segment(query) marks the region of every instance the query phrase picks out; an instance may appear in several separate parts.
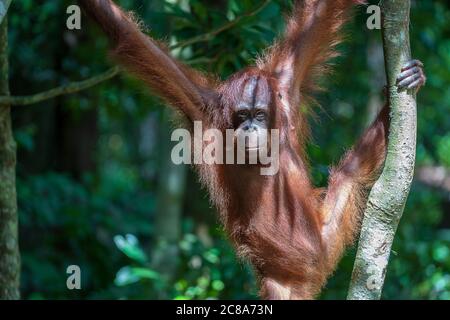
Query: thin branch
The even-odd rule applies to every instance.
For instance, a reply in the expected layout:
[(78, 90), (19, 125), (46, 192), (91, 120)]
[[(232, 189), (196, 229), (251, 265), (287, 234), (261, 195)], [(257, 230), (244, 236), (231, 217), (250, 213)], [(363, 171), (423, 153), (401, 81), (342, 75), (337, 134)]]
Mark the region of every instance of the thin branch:
[(53, 98), (60, 95), (75, 93), (91, 87), (96, 85), (102, 82), (112, 78), (119, 73), (120, 69), (119, 67), (113, 67), (105, 72), (85, 80), (81, 81), (75, 82), (42, 92), (37, 94), (25, 96), (0, 96), (0, 104), (19, 105), (27, 105), (36, 103)]
[(180, 42), (172, 46), (171, 49), (177, 48), (190, 45), (201, 42), (204, 42), (209, 40), (215, 36), (235, 26), (243, 20), (243, 19), (257, 15), (261, 11), (269, 4), (270, 0), (265, 0), (262, 4), (252, 11), (245, 13), (240, 16), (216, 29), (211, 31), (194, 37), (185, 41)]
[[(0, 96), (0, 104), (19, 105), (26, 105), (33, 104), (56, 97), (56, 96), (75, 93), (86, 89), (96, 85), (102, 82), (110, 79), (117, 75), (120, 71), (120, 67), (113, 67), (103, 73), (82, 81), (74, 82), (64, 85), (36, 94), (24, 96)], [(244, 19), (250, 17), (255, 16), (269, 4), (270, 0), (265, 0), (262, 4), (252, 11), (245, 13), (231, 21), (214, 30), (177, 43), (171, 46), (170, 49), (174, 49), (188, 46), (197, 43), (208, 41), (213, 37), (235, 26)], [(1, 8), (1, 4), (3, 0), (0, 0), (0, 10)]]

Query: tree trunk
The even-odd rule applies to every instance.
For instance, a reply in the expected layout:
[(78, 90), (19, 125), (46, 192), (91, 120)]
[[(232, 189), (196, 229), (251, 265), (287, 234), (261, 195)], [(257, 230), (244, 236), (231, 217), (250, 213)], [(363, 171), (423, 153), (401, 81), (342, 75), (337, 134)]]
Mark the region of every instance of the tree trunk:
[[(0, 299), (19, 299), (20, 258), (18, 244), (18, 222), (16, 192), (15, 181), (16, 145), (12, 133), (10, 109), (10, 105), (0, 105)], [(6, 16), (0, 26), (0, 95), (9, 95), (8, 74), (7, 30), (7, 19)]]
[(410, 0), (384, 0), (381, 6), (383, 43), (385, 55), (385, 65), (389, 89), (389, 100), (391, 108), (391, 121), (387, 156), (383, 172), (371, 191), (365, 212), (358, 248), (348, 295), (348, 299), (380, 299), (393, 239), (407, 199), (413, 177), (415, 157), (416, 137), (416, 103), (414, 94), (406, 91), (398, 92), (396, 85), (396, 78), (400, 71), (403, 64), (410, 60), (409, 31), (409, 22)]
[(187, 169), (187, 165), (175, 165), (171, 159), (171, 147), (170, 138), (171, 132), (170, 119), (173, 112), (167, 108), (163, 112), (163, 120), (160, 125), (159, 130), (160, 134), (159, 139), (160, 142), (158, 148), (161, 156), (160, 161), (160, 170), (158, 187), (157, 206), (155, 217), (155, 235), (156, 245), (152, 259), (155, 268), (168, 279), (172, 278), (175, 274), (179, 259), (178, 244), (181, 234), (181, 228), (182, 212), (186, 185)]

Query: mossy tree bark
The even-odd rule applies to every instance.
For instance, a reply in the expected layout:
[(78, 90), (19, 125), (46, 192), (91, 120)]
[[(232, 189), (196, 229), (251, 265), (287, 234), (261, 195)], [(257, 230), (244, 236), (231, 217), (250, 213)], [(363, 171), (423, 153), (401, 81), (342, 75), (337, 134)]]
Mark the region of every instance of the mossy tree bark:
[(380, 299), (392, 244), (409, 192), (413, 176), (415, 159), (416, 139), (416, 107), (415, 94), (411, 92), (398, 92), (396, 84), (396, 78), (404, 64), (410, 60), (409, 29), (409, 22), (410, 0), (384, 0), (381, 7), (382, 17), (382, 28), (385, 63), (389, 92), (389, 100), (391, 108), (391, 121), (387, 156), (383, 172), (371, 191), (365, 212), (358, 248), (348, 295), (348, 299)]
[[(19, 291), (20, 259), (18, 244), (18, 220), (15, 177), (16, 151), (16, 145), (12, 133), (10, 109), (10, 105), (4, 104), (0, 106), (0, 299), (20, 299)], [(9, 95), (8, 75), (7, 28), (7, 18), (5, 17), (0, 26), (0, 95)]]

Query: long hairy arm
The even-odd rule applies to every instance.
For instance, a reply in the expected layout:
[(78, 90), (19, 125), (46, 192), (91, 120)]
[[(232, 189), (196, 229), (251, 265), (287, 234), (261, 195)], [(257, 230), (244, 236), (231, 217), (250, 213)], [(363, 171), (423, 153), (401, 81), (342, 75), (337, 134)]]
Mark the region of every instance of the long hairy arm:
[(341, 31), (342, 27), (349, 18), (352, 7), (356, 4), (364, 3), (364, 1), (354, 0), (296, 0), (292, 15), (288, 18), (285, 35), (270, 49), (265, 57), (259, 61), (259, 67), (275, 74), (279, 80), (281, 90), (289, 97), (292, 97), (297, 108), (301, 92), (302, 96), (318, 89), (317, 78), (328, 71), (327, 61), (338, 55), (334, 48), (342, 41)]
[(326, 194), (322, 205), (321, 212), (323, 220), (322, 236), (327, 246), (328, 267), (331, 272), (335, 267), (346, 246), (352, 244), (359, 229), (362, 216), (370, 190), (381, 172), (385, 160), (389, 126), (389, 105), (386, 104), (370, 127), (364, 133), (352, 149), (346, 153), (338, 165), (331, 170)]
[(126, 13), (110, 0), (79, 0), (80, 5), (99, 25), (106, 34), (114, 46), (113, 57), (129, 71), (140, 78), (148, 84), (155, 94), (159, 96), (180, 111), (191, 121), (200, 120), (204, 117), (204, 111), (212, 92), (208, 78), (196, 71), (184, 65), (170, 56), (166, 47), (162, 44), (142, 33), (139, 24), (132, 14)]

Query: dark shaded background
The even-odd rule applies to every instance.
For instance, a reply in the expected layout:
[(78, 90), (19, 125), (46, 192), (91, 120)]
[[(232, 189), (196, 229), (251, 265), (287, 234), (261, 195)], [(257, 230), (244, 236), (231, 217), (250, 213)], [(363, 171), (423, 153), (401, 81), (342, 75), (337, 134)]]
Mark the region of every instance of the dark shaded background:
[[(142, 84), (128, 76), (122, 75), (77, 94), (63, 96), (27, 107), (15, 106), (13, 116), (16, 139), (19, 147), (18, 168), (18, 192), (22, 262), (22, 292), (25, 299), (170, 298), (226, 298), (231, 299), (256, 298), (256, 288), (250, 267), (237, 261), (217, 221), (217, 216), (190, 167), (170, 165), (170, 146), (171, 113)], [(450, 299), (450, 293), (450, 184), (447, 169), (450, 165), (450, 24), (450, 9), (447, 1), (437, 1), (413, 1), (411, 31), (412, 53), (425, 63), (428, 81), (418, 98), (418, 127), (417, 172), (422, 174), (415, 180), (395, 242), (388, 270), (383, 299)], [(81, 31), (68, 31), (65, 27), (67, 17), (66, 8), (74, 1), (41, 1), (24, 0), (12, 2), (9, 19), (11, 91), (13, 95), (26, 95), (98, 74), (113, 65), (107, 58), (107, 41), (97, 28), (83, 16)], [(367, 29), (365, 9), (361, 7), (348, 29), (349, 41), (340, 46), (344, 56), (336, 60), (336, 73), (325, 82), (330, 91), (317, 96), (322, 108), (315, 108), (316, 117), (312, 120), (313, 138), (308, 147), (315, 184), (324, 186), (328, 173), (328, 165), (335, 162), (355, 140), (382, 104), (381, 88), (385, 83), (380, 31)], [(195, 67), (215, 73), (224, 78), (253, 60), (283, 28), (282, 13), (289, 9), (291, 1), (274, 0), (258, 14), (209, 39), (173, 53)], [(149, 27), (152, 36), (176, 43), (222, 26), (230, 20), (260, 6), (262, 1), (236, 0), (221, 1), (179, 0), (129, 1), (118, 1), (123, 7), (136, 11)], [(322, 299), (345, 298), (351, 273), (354, 252), (350, 250), (323, 292)], [(66, 267), (72, 264), (80, 265), (82, 272), (82, 290), (69, 291), (66, 287)]]

